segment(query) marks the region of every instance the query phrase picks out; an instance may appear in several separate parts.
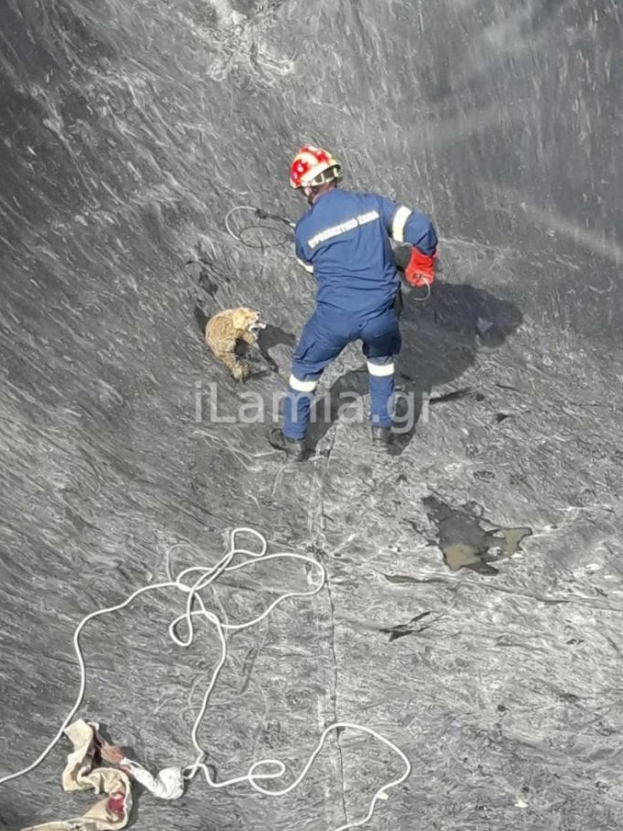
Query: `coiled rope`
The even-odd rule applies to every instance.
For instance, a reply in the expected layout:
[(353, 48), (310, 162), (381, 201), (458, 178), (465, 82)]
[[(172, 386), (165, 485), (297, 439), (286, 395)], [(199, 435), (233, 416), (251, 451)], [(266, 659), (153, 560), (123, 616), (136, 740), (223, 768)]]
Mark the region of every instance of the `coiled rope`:
[[(208, 752), (199, 744), (198, 733), (208, 706), (209, 700), (228, 655), (226, 633), (249, 629), (264, 620), (280, 603), (292, 598), (313, 597), (323, 589), (327, 572), (317, 560), (292, 552), (267, 554), (267, 541), (262, 534), (252, 528), (238, 527), (231, 532), (229, 550), (214, 567), (194, 566), (184, 569), (174, 578), (170, 562), (172, 548), (167, 555), (166, 569), (169, 580), (140, 588), (119, 604), (95, 611), (84, 617), (74, 632), (73, 643), (80, 671), (79, 689), (75, 702), (52, 741), (32, 764), (15, 773), (0, 778), (0, 785), (30, 773), (42, 763), (59, 741), (81, 705), (86, 688), (87, 670), (80, 644), (80, 636), (87, 624), (98, 618), (124, 609), (141, 595), (160, 590), (175, 590), (186, 595), (186, 611), (174, 619), (168, 627), (168, 635), (178, 647), (187, 648), (194, 642), (195, 618), (205, 619), (215, 627), (221, 646), (221, 656), (213, 672), (192, 729), (192, 743), (198, 755), (194, 762), (182, 770), (185, 781), (191, 781), (200, 771), (211, 788), (220, 789), (246, 782), (256, 791), (269, 796), (282, 796), (291, 792), (300, 785), (323, 748), (329, 732), (347, 729), (369, 735), (385, 745), (395, 753), (404, 765), (404, 772), (378, 789), (370, 802), (367, 814), (362, 818), (342, 825), (334, 831), (342, 831), (364, 825), (372, 816), (378, 801), (387, 799), (389, 790), (401, 784), (410, 775), (411, 765), (404, 753), (393, 743), (371, 728), (347, 722), (337, 722), (324, 730), (316, 747), (298, 775), (292, 783), (278, 790), (270, 790), (262, 786), (260, 782), (279, 779), (286, 774), (286, 765), (279, 759), (265, 759), (253, 762), (245, 775), (220, 782), (215, 782), (205, 761)], [(291, 591), (281, 594), (260, 614), (251, 620), (236, 624), (228, 623), (206, 607), (201, 592), (209, 587), (216, 593), (215, 583), (221, 575), (250, 567), (260, 561), (265, 562), (286, 559), (299, 561), (312, 568), (307, 577), (311, 587), (308, 591)], [(237, 540), (240, 535), (248, 535), (260, 543), (259, 551), (254, 551), (239, 544)], [(185, 636), (179, 634), (179, 628), (184, 623), (186, 631)], [(311, 575), (314, 569), (319, 578), (313, 583)], [(233, 563), (237, 556), (246, 557), (241, 562)]]
[[(245, 225), (237, 229), (233, 226), (232, 217), (239, 212), (251, 213), (259, 220), (263, 222), (267, 220), (278, 223), (290, 229), (295, 228), (295, 223), (282, 216), (269, 213), (258, 207), (247, 205), (239, 205), (230, 209), (226, 215), (224, 222), (228, 234), (237, 241), (249, 248), (264, 250), (273, 247), (278, 247), (286, 243), (290, 236), (285, 227), (281, 229), (274, 226), (257, 223)], [(245, 235), (254, 230), (270, 231), (280, 236), (275, 242), (265, 242), (261, 240), (254, 242), (245, 239)]]

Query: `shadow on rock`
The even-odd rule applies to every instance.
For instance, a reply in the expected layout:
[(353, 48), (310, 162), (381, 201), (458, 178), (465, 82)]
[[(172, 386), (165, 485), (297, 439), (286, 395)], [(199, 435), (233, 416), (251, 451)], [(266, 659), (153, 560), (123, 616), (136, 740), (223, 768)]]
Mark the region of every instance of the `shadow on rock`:
[[(509, 336), (517, 330), (523, 320), (520, 310), (513, 302), (499, 298), (487, 291), (468, 285), (455, 285), (437, 280), (429, 300), (418, 302), (416, 291), (405, 295), (401, 318), (402, 350), (396, 361), (397, 400), (396, 405), (396, 435), (390, 454), (399, 455), (406, 449), (414, 435), (421, 412), (422, 396), (433, 389), (455, 381), (474, 364), (479, 349), (495, 349), (501, 347)], [(315, 447), (340, 415), (349, 416), (344, 403), (366, 394), (368, 390), (368, 375), (365, 364), (361, 368), (347, 373), (339, 378), (324, 396), (315, 402), (308, 437), (309, 447)]]
[(350, 407), (354, 409), (368, 391), (368, 373), (365, 363), (362, 367), (348, 372), (338, 378), (326, 393), (315, 401), (312, 407), (306, 441), (310, 449), (316, 447), (334, 423), (340, 418), (348, 418)]
[[(278, 363), (270, 353), (276, 347), (285, 346), (292, 350), (296, 342), (295, 335), (271, 324), (266, 324), (265, 328), (258, 333), (258, 352), (261, 357), (263, 362), (271, 372), (279, 373), (279, 367)], [(253, 359), (257, 353), (241, 341), (237, 348), (238, 353), (245, 356), (249, 359)], [(258, 377), (265, 375), (265, 373), (253, 373)]]
[(286, 331), (274, 325), (267, 324), (264, 329), (260, 331), (258, 339), (263, 350), (267, 352), (277, 346), (283, 345), (294, 348), (296, 341), (296, 336), (292, 333)]

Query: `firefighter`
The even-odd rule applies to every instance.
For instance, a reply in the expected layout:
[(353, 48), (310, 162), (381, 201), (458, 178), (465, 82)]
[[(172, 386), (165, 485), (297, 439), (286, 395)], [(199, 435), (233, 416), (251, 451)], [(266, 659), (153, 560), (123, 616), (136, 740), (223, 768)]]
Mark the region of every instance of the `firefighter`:
[(390, 238), (399, 243), (409, 243), (412, 247), (404, 268), (404, 279), (413, 286), (429, 286), (434, 281), (437, 235), (431, 220), (422, 213), (378, 194), (349, 191), (338, 186), (342, 177), (340, 164), (331, 154), (320, 148), (305, 145), (296, 155), (290, 167), (290, 185), (303, 193), (310, 207), (295, 226), (295, 248), (298, 262), (315, 277), (318, 285), (315, 311), (305, 325), (294, 352), (288, 390), (285, 398), (282, 428), (273, 428), (268, 441), (273, 447), (285, 451), (289, 459), (300, 461), (305, 457), (305, 440), (313, 395), (324, 369), (353, 341), (362, 341), (369, 374), (372, 442), (385, 449), (391, 443), (394, 388), (394, 356), (400, 352), (401, 340), (395, 302), (400, 286)]

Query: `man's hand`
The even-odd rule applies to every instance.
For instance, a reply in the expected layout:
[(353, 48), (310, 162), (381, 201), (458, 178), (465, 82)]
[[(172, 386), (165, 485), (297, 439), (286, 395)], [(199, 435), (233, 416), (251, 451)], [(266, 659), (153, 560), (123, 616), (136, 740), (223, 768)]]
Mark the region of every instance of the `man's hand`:
[(426, 255), (421, 252), (414, 246), (408, 263), (404, 271), (407, 282), (411, 285), (417, 287), (429, 286), (435, 281), (435, 263), (436, 253), (432, 255)]

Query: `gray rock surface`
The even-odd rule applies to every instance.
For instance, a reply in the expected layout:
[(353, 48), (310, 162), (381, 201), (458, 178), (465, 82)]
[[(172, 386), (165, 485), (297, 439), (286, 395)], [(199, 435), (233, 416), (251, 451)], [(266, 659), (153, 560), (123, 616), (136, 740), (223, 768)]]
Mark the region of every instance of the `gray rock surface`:
[[(339, 719), (367, 723), (401, 746), (413, 764), (412, 776), (373, 816), (371, 829), (615, 829), (623, 822), (621, 664), (622, 587), (621, 290), (621, 10), (613, 0), (437, 0), (315, 0), (175, 0), (5, 0), (0, 9), (0, 207), (1, 295), (0, 504), (0, 778), (32, 762), (51, 739), (75, 699), (79, 678), (71, 637), (81, 617), (163, 577), (171, 545), (180, 563), (213, 564), (223, 555), (231, 528), (247, 524), (266, 534), (272, 551), (287, 549), (316, 556), (328, 570), (328, 588), (311, 601), (288, 601), (255, 631), (236, 635), (200, 733), (221, 778), (242, 774), (256, 757), (280, 756), (298, 772), (327, 724)], [(440, 230), (443, 272), (429, 302), (406, 297), (400, 382), (416, 404), (430, 394), (425, 417), (389, 457), (371, 454), (366, 425), (346, 418), (315, 428), (318, 456), (304, 466), (288, 466), (264, 441), (268, 423), (215, 423), (208, 414), (217, 389), (219, 414), (232, 416), (254, 391), (268, 407), (287, 379), (292, 344), (313, 304), (313, 279), (297, 268), (287, 230), (274, 221), (242, 234), (249, 248), (227, 235), (224, 217), (233, 206), (251, 204), (295, 219), (303, 208), (286, 183), (290, 156), (305, 141), (327, 144), (345, 164), (346, 186), (379, 190), (432, 214)], [(184, 603), (163, 592), (87, 629), (83, 641), (89, 676), (81, 716), (99, 721), (151, 769), (193, 761), (190, 729), (219, 650), (207, 626), (187, 651), (170, 644), (165, 629)], [(139, 795), (135, 829), (304, 829), (324, 831), (361, 815), (376, 788), (401, 769), (387, 751), (349, 732), (332, 741), (295, 795), (272, 800), (242, 786), (215, 793), (197, 779), (181, 802), (167, 804)], [(241, 303), (260, 309), (270, 325), (269, 349), (281, 372), (235, 386), (206, 351), (192, 317), (197, 302), (209, 313)], [(494, 527), (533, 529), (517, 553), (490, 576), (446, 567), (424, 500), (431, 496), (453, 507), (469, 504)], [(78, 813), (89, 801), (59, 791), (67, 744), (61, 742), (36, 772), (0, 787), (0, 828), (14, 829)], [(263, 565), (250, 576), (229, 576), (219, 594), (232, 619), (246, 619), (283, 588), (306, 586), (301, 569)], [(327, 373), (319, 396), (366, 389), (360, 354), (352, 347)], [(434, 401), (461, 387), (480, 393)]]

